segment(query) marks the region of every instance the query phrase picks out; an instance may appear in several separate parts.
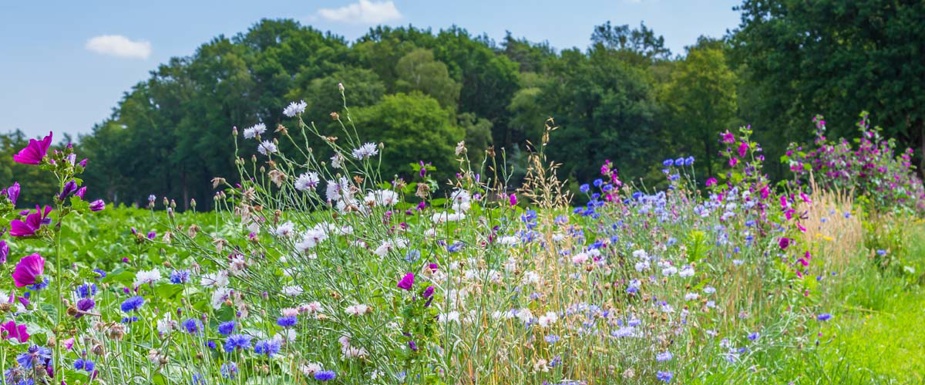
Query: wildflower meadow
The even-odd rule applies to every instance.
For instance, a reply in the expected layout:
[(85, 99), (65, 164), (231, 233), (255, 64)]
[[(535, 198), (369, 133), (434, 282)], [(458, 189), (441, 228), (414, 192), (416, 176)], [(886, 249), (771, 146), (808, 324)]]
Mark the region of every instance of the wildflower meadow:
[[(94, 164), (70, 147), (51, 149), (53, 134), (29, 142), (12, 159), (55, 177), (59, 192), (35, 208), (16, 209), (19, 183), (0, 191), (0, 368), (3, 384), (645, 384), (917, 383), (924, 381), (923, 342), (915, 330), (923, 319), (921, 286), (925, 279), (925, 239), (922, 235), (923, 188), (908, 157), (861, 116), (859, 143), (829, 141), (823, 117), (806, 124), (819, 132), (815, 143), (794, 144), (783, 159), (767, 159), (748, 126), (713, 137), (724, 165), (715, 175), (694, 175), (698, 159), (684, 154), (665, 154), (656, 180), (622, 180), (617, 163), (604, 162), (596, 179), (566, 182), (546, 154), (556, 123), (550, 119), (528, 158), (524, 179), (516, 189), (503, 153), (472, 154), (464, 141), (455, 146), (450, 180), (437, 178), (428, 158), (408, 165), (410, 178), (385, 174), (380, 167), (386, 146), (361, 138), (348, 109), (330, 116), (307, 116), (305, 101), (279, 107), (288, 120), (273, 128), (260, 123), (228, 129), (227, 141), (257, 154), (246, 158), (230, 152), (239, 173), (213, 178), (215, 211), (177, 210), (177, 197), (150, 196), (145, 207), (114, 207), (101, 200), (87, 201), (82, 173)], [(767, 163), (780, 161), (794, 172), (788, 180), (773, 184), (763, 170)], [(347, 105), (351, 89), (339, 83), (336, 95)], [(323, 118), (335, 122), (333, 131), (314, 124)]]

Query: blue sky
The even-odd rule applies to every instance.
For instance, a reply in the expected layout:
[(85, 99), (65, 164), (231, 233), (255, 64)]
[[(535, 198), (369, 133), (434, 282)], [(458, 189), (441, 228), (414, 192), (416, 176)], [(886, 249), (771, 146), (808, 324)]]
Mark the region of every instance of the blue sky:
[(0, 133), (20, 128), (30, 137), (50, 132), (75, 134), (90, 133), (94, 124), (107, 118), (124, 93), (170, 57), (191, 55), (199, 45), (220, 34), (229, 36), (245, 31), (261, 18), (288, 18), (353, 39), (363, 35), (372, 24), (411, 25), (438, 30), (455, 24), (475, 34), (485, 33), (499, 41), (509, 29), (515, 37), (525, 37), (532, 41), (548, 41), (554, 48), (586, 47), (593, 27), (609, 20), (615, 25), (628, 24), (637, 27), (641, 21), (663, 36), (673, 53), (680, 53), (700, 35), (719, 37), (737, 26), (740, 16), (731, 9), (741, 2), (736, 0), (546, 0), (524, 1), (494, 0), (445, 1), (423, 0), (331, 0), (309, 1), (275, 0), (248, 1), (240, 0), (215, 1), (185, 0), (131, 1), (57, 0), (53, 1), (0, 1)]

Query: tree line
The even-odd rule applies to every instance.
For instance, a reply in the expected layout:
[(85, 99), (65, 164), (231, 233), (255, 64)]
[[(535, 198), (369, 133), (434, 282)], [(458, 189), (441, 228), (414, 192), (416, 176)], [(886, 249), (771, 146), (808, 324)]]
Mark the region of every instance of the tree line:
[[(550, 116), (558, 127), (546, 151), (550, 160), (564, 164), (560, 173), (576, 185), (596, 178), (601, 164), (608, 158), (618, 166), (623, 181), (660, 174), (661, 159), (694, 155), (696, 174), (705, 178), (720, 171), (718, 133), (750, 123), (768, 158), (772, 178), (786, 178), (786, 167), (775, 164), (789, 143), (812, 139), (812, 116), (824, 114), (834, 136), (854, 136), (853, 124), (861, 110), (872, 111), (875, 122), (903, 146), (917, 148), (917, 163), (925, 149), (925, 47), (925, 2), (908, 0), (806, 1), (798, 0), (745, 0), (736, 8), (741, 14), (740, 26), (721, 38), (702, 37), (682, 53), (671, 53), (661, 36), (643, 24), (637, 27), (605, 23), (593, 28), (588, 49), (555, 49), (549, 45), (507, 35), (499, 42), (458, 27), (437, 31), (412, 27), (375, 27), (354, 42), (291, 20), (261, 20), (245, 32), (231, 37), (219, 36), (200, 46), (191, 56), (170, 59), (129, 90), (107, 118), (74, 143), (91, 161), (85, 180), (89, 195), (117, 203), (145, 204), (150, 194), (171, 197), (184, 204), (193, 199), (208, 208), (214, 191), (209, 181), (214, 177), (234, 178), (232, 126), (240, 129), (262, 122), (270, 129), (294, 124), (281, 110), (291, 101), (306, 101), (305, 119), (336, 135), (331, 113), (345, 114), (337, 84), (345, 85), (349, 111), (364, 138), (384, 144), (383, 175), (411, 175), (410, 163), (430, 162), (442, 178), (456, 170), (454, 146), (463, 139), (477, 162), (489, 147), (509, 162), (515, 182), (522, 174), (527, 152), (533, 151)], [(30, 175), (9, 158), (28, 141), (20, 131), (0, 136), (0, 186), (17, 180), (24, 185), (21, 206), (54, 193), (54, 185)], [(254, 143), (241, 142), (244, 157), (257, 152)]]

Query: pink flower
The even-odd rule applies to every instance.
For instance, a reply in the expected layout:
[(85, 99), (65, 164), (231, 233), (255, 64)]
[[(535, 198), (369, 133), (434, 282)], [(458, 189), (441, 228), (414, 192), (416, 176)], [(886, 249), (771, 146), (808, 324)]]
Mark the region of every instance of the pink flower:
[(12, 320), (0, 325), (0, 333), (3, 339), (15, 339), (22, 343), (27, 342), (30, 336), (27, 330), (27, 326), (24, 324), (20, 324), (18, 325)]
[(8, 255), (9, 255), (9, 247), (5, 241), (1, 240), (0, 241), (0, 264), (2, 264), (6, 263)]
[(722, 142), (728, 144), (732, 144), (736, 141), (734, 135), (727, 130), (727, 131), (721, 134), (722, 138)]
[(44, 271), (45, 261), (38, 253), (35, 253), (22, 258), (16, 266), (12, 274), (16, 287), (22, 287), (35, 284), (42, 281), (38, 280), (42, 275)]
[(734, 167), (737, 165), (738, 161), (738, 159), (734, 157), (733, 157), (729, 159), (729, 165), (730, 167)]
[(516, 206), (518, 202), (516, 194), (510, 194), (509, 198), (509, 202), (511, 206)]
[(33, 236), (43, 224), (47, 224), (47, 217), (51, 210), (51, 207), (47, 206), (42, 210), (37, 205), (34, 213), (28, 215), (24, 221), (17, 219), (12, 221), (10, 225), (11, 225), (10, 235), (16, 237), (22, 237)]
[(49, 135), (44, 138), (40, 141), (34, 139), (30, 139), (29, 144), (18, 153), (13, 156), (13, 160), (18, 163), (25, 164), (38, 165), (46, 155), (52, 140), (52, 134), (50, 131)]
[(398, 282), (397, 287), (406, 290), (410, 291), (412, 289), (414, 282), (414, 274), (409, 272)]
[(739, 145), (738, 150), (739, 157), (745, 157), (747, 151), (749, 147), (748, 143), (744, 141)]
[(782, 250), (786, 250), (789, 246), (791, 244), (791, 240), (789, 238), (783, 237), (779, 239), (779, 246), (781, 249)]
[(710, 187), (717, 184), (717, 179), (713, 177), (711, 177), (707, 179), (705, 183), (706, 187)]
[(105, 203), (101, 198), (90, 203), (89, 207), (91, 211), (97, 212), (102, 210), (105, 209)]

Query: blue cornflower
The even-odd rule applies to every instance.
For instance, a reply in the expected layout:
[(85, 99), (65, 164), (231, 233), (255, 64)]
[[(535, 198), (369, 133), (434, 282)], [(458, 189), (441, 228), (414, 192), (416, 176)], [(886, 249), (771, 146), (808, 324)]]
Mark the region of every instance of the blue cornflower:
[(124, 301), (121, 305), (121, 310), (126, 313), (132, 311), (138, 310), (144, 303), (144, 298), (140, 296), (134, 296)]
[(205, 343), (205, 346), (212, 350), (215, 350), (216, 348), (216, 344), (214, 341), (210, 340)]
[(669, 351), (665, 351), (665, 352), (657, 354), (656, 357), (656, 361), (661, 362), (667, 361), (672, 359), (674, 357), (673, 356)]
[(453, 253), (457, 252), (463, 248), (464, 244), (464, 243), (457, 241), (447, 247), (447, 249), (449, 252)]
[(190, 274), (190, 270), (173, 270), (170, 275), (170, 282), (174, 284), (186, 284), (189, 280)]
[(597, 179), (593, 181), (593, 185), (596, 187), (600, 187), (603, 183), (603, 180), (601, 179)]
[(314, 373), (314, 379), (320, 381), (328, 381), (332, 380), (336, 378), (336, 373), (333, 371), (327, 370), (323, 370)]
[(287, 328), (294, 326), (297, 322), (297, 317), (295, 316), (288, 316), (284, 317), (281, 317), (277, 320), (277, 324), (282, 327)]
[(77, 370), (84, 370), (91, 373), (95, 370), (95, 364), (93, 361), (82, 359), (77, 359), (74, 363), (73, 367)]
[(32, 369), (36, 363), (46, 367), (50, 365), (52, 361), (52, 352), (50, 349), (33, 345), (28, 348), (27, 353), (23, 353), (17, 356), (16, 361), (25, 369)]
[(760, 336), (761, 335), (757, 332), (755, 332), (750, 334), (749, 334), (747, 338), (751, 341), (753, 341), (757, 340)]
[(223, 378), (230, 379), (234, 379), (234, 378), (238, 371), (238, 366), (233, 362), (228, 362), (221, 365), (220, 371)]
[(234, 331), (236, 324), (234, 321), (227, 321), (229, 322), (225, 322), (218, 325), (218, 330), (220, 334), (228, 336), (229, 335)]
[(560, 339), (560, 337), (556, 335), (551, 335), (553, 334), (545, 336), (545, 341), (550, 344), (553, 344), (559, 341)]
[(583, 184), (579, 187), (579, 191), (582, 193), (588, 193), (590, 190), (590, 186), (587, 184)]
[(30, 290), (38, 291), (44, 289), (49, 285), (49, 281), (47, 277), (41, 282), (39, 282), (32, 285), (26, 287)]
[(825, 313), (818, 315), (817, 318), (818, 321), (827, 321), (832, 318), (832, 315), (828, 313)]
[(685, 165), (685, 160), (682, 156), (682, 158), (677, 158), (674, 162), (676, 166), (680, 167)]
[(107, 275), (107, 274), (104, 270), (100, 269), (94, 269), (93, 272), (98, 276), (96, 277), (98, 280), (106, 277)]
[(694, 164), (695, 158), (692, 156), (690, 156), (684, 160), (684, 166), (691, 166)]
[(661, 381), (667, 383), (671, 381), (673, 376), (674, 375), (670, 372), (666, 371), (658, 371), (656, 375), (656, 378)]
[(274, 339), (270, 339), (257, 342), (254, 348), (254, 352), (258, 354), (264, 354), (268, 356), (268, 357), (272, 357), (280, 351), (281, 347), (281, 341)]
[(136, 316), (131, 316), (133, 317), (123, 317), (121, 321), (122, 323), (126, 324), (130, 324), (138, 321), (140, 319)]
[(77, 287), (75, 291), (79, 298), (88, 298), (97, 294), (97, 286), (92, 283), (86, 283)]
[(524, 222), (532, 222), (536, 220), (537, 218), (537, 212), (534, 210), (527, 210), (521, 215), (520, 219)]
[(227, 339), (224, 345), (225, 352), (231, 352), (237, 349), (241, 349), (246, 350), (251, 347), (251, 341), (252, 337), (248, 335), (230, 335)]
[(200, 374), (197, 373), (192, 375), (192, 383), (195, 385), (206, 385), (207, 383), (204, 377)]
[(197, 319), (191, 318), (183, 321), (181, 325), (187, 332), (191, 334), (195, 334), (199, 333), (202, 329), (202, 323)]
[(419, 250), (411, 250), (407, 252), (405, 257), (405, 261), (411, 263), (415, 262), (419, 259), (421, 254)]
[(663, 166), (667, 168), (668, 167), (670, 167), (674, 165), (674, 161), (671, 159), (667, 159), (663, 161)]

